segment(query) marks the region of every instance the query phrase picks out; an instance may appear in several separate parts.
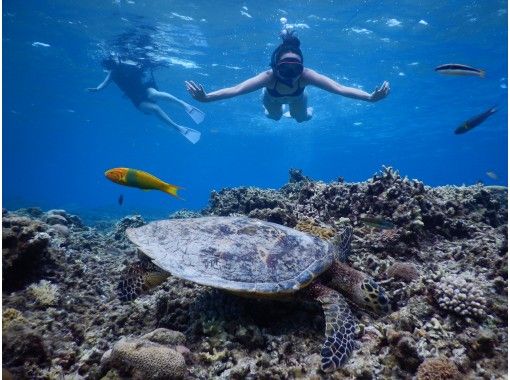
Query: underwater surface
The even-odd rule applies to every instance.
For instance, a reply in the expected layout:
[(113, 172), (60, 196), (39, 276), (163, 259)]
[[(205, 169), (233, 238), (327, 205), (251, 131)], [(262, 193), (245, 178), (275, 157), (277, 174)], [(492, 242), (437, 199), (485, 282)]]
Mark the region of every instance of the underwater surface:
[[(10, 209), (35, 206), (45, 209), (62, 208), (91, 221), (139, 213), (148, 218), (165, 216), (180, 209), (199, 210), (207, 205), (211, 190), (244, 185), (278, 189), (287, 181), (289, 168), (298, 168), (311, 178), (327, 182), (343, 177), (347, 182), (364, 181), (386, 165), (398, 169), (401, 175), (416, 178), (431, 186), (473, 184), (480, 181), (488, 185), (507, 185), (507, 164), (507, 1), (450, 1), (446, 2), (386, 1), (244, 1), (113, 1), (4, 1), (3, 6), (3, 207)], [(183, 81), (193, 80), (211, 91), (236, 84), (269, 68), (270, 55), (279, 42), (283, 17), (297, 33), (304, 56), (304, 65), (347, 85), (371, 92), (386, 79), (392, 88), (388, 97), (374, 104), (338, 96), (308, 85), (309, 106), (315, 108), (312, 120), (302, 123), (284, 118), (277, 122), (264, 117), (260, 91), (212, 103), (198, 103), (187, 92)], [(150, 59), (158, 87), (201, 109), (206, 114), (204, 122), (196, 126), (183, 110), (168, 102), (157, 102), (177, 123), (199, 130), (203, 135), (195, 146), (151, 115), (143, 115), (114, 84), (95, 94), (85, 90), (100, 83), (105, 75), (100, 62), (112, 52), (130, 59)], [(158, 191), (145, 192), (111, 183), (103, 173), (114, 166), (141, 169), (182, 188), (180, 200)], [(441, 75), (433, 69), (445, 63), (458, 63), (485, 70), (485, 77)], [(495, 106), (498, 111), (474, 129), (458, 136), (453, 131), (465, 121)]]

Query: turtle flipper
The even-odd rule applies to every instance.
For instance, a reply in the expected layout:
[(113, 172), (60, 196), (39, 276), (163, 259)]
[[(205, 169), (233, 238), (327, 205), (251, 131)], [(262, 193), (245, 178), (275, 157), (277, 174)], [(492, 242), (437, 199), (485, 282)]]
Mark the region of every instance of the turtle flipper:
[(119, 299), (123, 302), (132, 301), (142, 294), (164, 282), (169, 277), (168, 273), (162, 271), (150, 262), (141, 261), (130, 264), (125, 270), (117, 288), (117, 292)]
[(333, 372), (344, 364), (351, 354), (355, 346), (354, 336), (355, 328), (355, 320), (347, 302), (338, 292), (318, 283), (315, 283), (303, 290), (307, 296), (312, 298), (321, 303), (325, 317), (325, 340), (321, 352), (321, 370), (325, 372)]

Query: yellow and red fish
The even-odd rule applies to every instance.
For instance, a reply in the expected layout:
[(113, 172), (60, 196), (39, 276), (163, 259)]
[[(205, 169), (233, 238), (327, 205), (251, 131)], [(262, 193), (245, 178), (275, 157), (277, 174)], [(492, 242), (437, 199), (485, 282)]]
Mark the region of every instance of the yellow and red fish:
[(140, 170), (129, 168), (114, 168), (106, 171), (105, 176), (110, 180), (118, 184), (138, 188), (144, 190), (159, 190), (169, 194), (175, 197), (180, 198), (177, 193), (182, 187), (167, 183), (149, 173)]

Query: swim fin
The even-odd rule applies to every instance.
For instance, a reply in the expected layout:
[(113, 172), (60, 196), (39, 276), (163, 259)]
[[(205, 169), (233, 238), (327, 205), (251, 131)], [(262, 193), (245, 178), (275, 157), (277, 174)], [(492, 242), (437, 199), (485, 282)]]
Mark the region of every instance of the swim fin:
[(196, 124), (200, 124), (204, 119), (205, 117), (205, 113), (195, 107), (188, 104), (185, 104), (185, 109), (188, 114), (193, 120)]
[(198, 142), (200, 140), (201, 134), (199, 131), (190, 128), (179, 126), (177, 128), (180, 133), (189, 141), (194, 144)]

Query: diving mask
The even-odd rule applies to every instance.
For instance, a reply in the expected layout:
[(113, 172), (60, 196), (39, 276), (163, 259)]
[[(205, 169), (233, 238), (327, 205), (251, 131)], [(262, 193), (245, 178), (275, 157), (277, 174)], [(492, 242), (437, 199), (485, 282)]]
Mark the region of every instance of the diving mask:
[(285, 58), (278, 62), (276, 66), (276, 70), (279, 76), (285, 79), (291, 79), (299, 77), (302, 73), (304, 69), (302, 62), (296, 58)]

